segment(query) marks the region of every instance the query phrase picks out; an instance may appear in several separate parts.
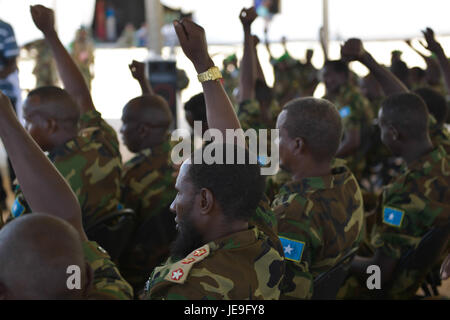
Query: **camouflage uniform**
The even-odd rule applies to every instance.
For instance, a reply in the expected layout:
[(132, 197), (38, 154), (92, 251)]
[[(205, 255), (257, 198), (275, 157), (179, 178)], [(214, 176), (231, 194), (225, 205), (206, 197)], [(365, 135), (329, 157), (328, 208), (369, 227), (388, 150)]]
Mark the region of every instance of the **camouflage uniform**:
[(26, 45), (25, 47), (28, 51), (30, 55), (35, 61), (35, 66), (33, 70), (33, 74), (36, 78), (36, 83), (35, 87), (51, 86), (55, 86), (57, 84), (58, 80), (57, 72), (55, 63), (52, 52), (50, 48), (44, 39), (40, 39), (32, 42)]
[(360, 131), (361, 142), (359, 150), (354, 154), (346, 158), (347, 164), (350, 169), (355, 175), (358, 181), (361, 179), (362, 173), (366, 165), (365, 156), (366, 152), (365, 148), (369, 147), (368, 139), (370, 138), (371, 132), (371, 128), (374, 116), (368, 100), (363, 96), (359, 89), (355, 86), (348, 85), (341, 88), (339, 94), (336, 99), (331, 99), (326, 96), (324, 98), (329, 100), (335, 104), (341, 116), (343, 123), (343, 129), (344, 133), (353, 129), (359, 129)]
[(142, 289), (145, 282), (154, 268), (168, 258), (171, 244), (176, 234), (174, 215), (169, 211), (169, 207), (176, 195), (172, 165), (169, 158), (171, 147), (168, 141), (156, 147), (143, 150), (132, 159), (124, 164), (122, 179), (122, 204), (126, 207), (134, 210), (137, 217), (137, 229), (128, 247), (125, 251), (120, 261), (120, 268), (125, 277), (137, 291)]
[(450, 153), (450, 133), (446, 127), (445, 126), (441, 127), (439, 127), (438, 128), (436, 119), (430, 114), (429, 117), (429, 129), (430, 137), (432, 142), (435, 147), (442, 146), (445, 150), (448, 156)]
[[(87, 231), (100, 218), (111, 212), (115, 211), (118, 207), (120, 198), (121, 157), (116, 132), (101, 118), (101, 114), (95, 110), (83, 114), (80, 119), (80, 131), (77, 137), (56, 148), (49, 153), (49, 158), (71, 187), (79, 201), (83, 216), (83, 226)], [(11, 217), (15, 218), (31, 211), (18, 184), (15, 191), (15, 201), (11, 211)]]
[(95, 242), (91, 241), (86, 241), (82, 243), (86, 261), (92, 269), (94, 276), (93, 283), (93, 287), (88, 294), (88, 299), (101, 299), (126, 300), (133, 299), (133, 292), (131, 287), (123, 278), (115, 265), (106, 251)]
[(240, 82), (239, 73), (239, 69), (237, 68), (232, 72), (227, 71), (229, 70), (224, 69), (220, 72), (222, 72), (222, 83), (227, 95), (232, 103), (235, 104), (236, 102), (236, 96), (237, 92), (236, 91), (239, 87), (239, 80)]
[(273, 67), (274, 71), (274, 83), (273, 88), (276, 100), (283, 104), (292, 99), (299, 96), (301, 86), (305, 78), (306, 77), (302, 74), (301, 65), (298, 61), (294, 59), (286, 52), (286, 53), (277, 59), (272, 58), (270, 61)]
[(280, 294), (279, 285), (283, 276), (284, 266), (283, 258), (273, 246), (269, 238), (255, 227), (229, 235), (211, 242), (199, 248), (180, 261), (174, 261), (168, 260), (165, 265), (156, 268), (146, 285), (146, 299), (183, 299), (198, 300), (203, 299), (236, 300), (248, 299), (252, 300), (267, 299), (278, 299)]
[(356, 250), (363, 238), (364, 214), (362, 195), (355, 177), (345, 166), (332, 169), (332, 174), (327, 176), (306, 178), (299, 182), (291, 182), (283, 186), (280, 192), (273, 201), (272, 206), (278, 221), (278, 234), (283, 245), (286, 261), (286, 274), (282, 288), (282, 299), (302, 299), (311, 297), (313, 289), (312, 280), (320, 274), (328, 270), (338, 263), (340, 259), (352, 250)]
[[(392, 183), (386, 187), (381, 196), (377, 210), (377, 222), (372, 231), (371, 240), (373, 250), (380, 249), (386, 256), (399, 260), (407, 251), (416, 247), (427, 232), (434, 226), (440, 226), (449, 221), (450, 217), (450, 172), (449, 159), (443, 148), (439, 147), (404, 168), (405, 172)], [(387, 294), (388, 299), (404, 299), (413, 298), (426, 274), (420, 274), (414, 270), (404, 270), (393, 279), (392, 286)], [(356, 297), (361, 298), (371, 296), (371, 292), (367, 289), (365, 283), (359, 283), (357, 279), (351, 276), (339, 293), (339, 297), (352, 298)]]

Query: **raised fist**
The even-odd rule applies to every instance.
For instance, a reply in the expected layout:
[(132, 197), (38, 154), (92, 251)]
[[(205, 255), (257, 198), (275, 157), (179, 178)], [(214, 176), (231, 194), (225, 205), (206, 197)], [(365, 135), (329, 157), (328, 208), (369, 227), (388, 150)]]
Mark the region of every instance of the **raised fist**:
[(244, 27), (250, 27), (251, 25), (257, 17), (256, 9), (253, 7), (247, 9), (245, 8), (242, 9), (239, 15), (240, 20)]
[(205, 30), (200, 26), (190, 20), (184, 19), (180, 21), (174, 21), (174, 25), (177, 36), (179, 40), (180, 45), (184, 53), (191, 61), (196, 69), (198, 73), (204, 72), (214, 65), (209, 55), (208, 50), (205, 33)]
[(33, 21), (38, 29), (42, 31), (45, 34), (49, 32), (54, 31), (54, 27), (55, 21), (54, 14), (53, 10), (45, 7), (41, 5), (36, 5), (34, 6), (30, 6), (30, 10)]
[(353, 38), (348, 40), (347, 40), (341, 48), (341, 54), (342, 60), (347, 61), (361, 61), (364, 56), (366, 52), (360, 39)]
[(139, 80), (145, 79), (145, 63), (140, 62), (133, 60), (131, 64), (130, 63), (129, 68), (134, 79)]

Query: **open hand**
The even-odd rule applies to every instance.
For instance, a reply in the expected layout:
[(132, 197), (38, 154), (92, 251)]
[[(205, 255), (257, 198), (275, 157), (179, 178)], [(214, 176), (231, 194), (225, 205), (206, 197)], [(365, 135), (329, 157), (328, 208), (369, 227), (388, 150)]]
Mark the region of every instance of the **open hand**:
[(434, 35), (434, 31), (430, 28), (425, 28), (427, 29), (422, 31), (422, 32), (426, 41), (426, 44), (420, 42), (423, 47), (428, 50), (434, 53), (436, 53), (443, 49), (442, 48), (440, 44), (436, 40)]
[(42, 31), (45, 34), (55, 30), (54, 27), (55, 21), (54, 14), (53, 10), (48, 8), (41, 5), (37, 5), (33, 6), (30, 6), (30, 10), (33, 21), (38, 29)]

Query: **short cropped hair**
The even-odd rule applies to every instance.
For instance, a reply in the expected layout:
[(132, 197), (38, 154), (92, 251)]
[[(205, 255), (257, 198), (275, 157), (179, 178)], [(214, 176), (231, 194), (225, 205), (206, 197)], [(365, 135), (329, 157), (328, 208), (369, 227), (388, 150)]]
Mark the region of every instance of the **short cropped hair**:
[(202, 92), (192, 97), (185, 103), (184, 108), (186, 111), (190, 111), (193, 117), (194, 122), (195, 121), (201, 121), (204, 123), (208, 122), (207, 121), (206, 110), (206, 105), (204, 95)]
[(79, 108), (76, 102), (66, 90), (53, 86), (43, 86), (35, 89), (29, 92), (27, 98), (35, 97), (39, 97), (40, 104), (36, 110), (38, 113), (48, 118), (53, 118), (62, 121), (67, 121), (74, 125), (78, 124), (80, 117), (80, 113)]
[(398, 94), (394, 94), (386, 98), (381, 104), (383, 112), (383, 122), (393, 126), (403, 135), (413, 139), (422, 139), (428, 135), (428, 110), (425, 102), (421, 97), (413, 93), (400, 93)]
[(325, 62), (324, 67), (325, 68), (332, 68), (335, 72), (339, 73), (344, 74), (347, 76), (350, 74), (350, 70), (347, 63), (341, 60), (329, 60)]
[(300, 137), (304, 139), (314, 158), (320, 161), (327, 161), (332, 159), (337, 152), (342, 136), (342, 122), (339, 114), (334, 104), (327, 100), (308, 97), (295, 99), (287, 103), (283, 109), (287, 112), (286, 119), (284, 126), (290, 138), (295, 138)]
[[(231, 221), (241, 220), (248, 221), (255, 212), (259, 202), (262, 198), (265, 186), (265, 179), (261, 174), (259, 165), (249, 163), (250, 155), (249, 151), (236, 145), (221, 143), (212, 143), (195, 152), (203, 152), (207, 147), (210, 148), (214, 145), (223, 150), (222, 164), (206, 164), (203, 160), (201, 164), (194, 164), (194, 154), (191, 155), (191, 162), (189, 170), (189, 175), (194, 187), (198, 190), (205, 188), (211, 191), (224, 214)], [(226, 150), (234, 150), (234, 159), (233, 164), (227, 164), (226, 159)], [(241, 164), (237, 162), (239, 152), (245, 153), (245, 163)]]

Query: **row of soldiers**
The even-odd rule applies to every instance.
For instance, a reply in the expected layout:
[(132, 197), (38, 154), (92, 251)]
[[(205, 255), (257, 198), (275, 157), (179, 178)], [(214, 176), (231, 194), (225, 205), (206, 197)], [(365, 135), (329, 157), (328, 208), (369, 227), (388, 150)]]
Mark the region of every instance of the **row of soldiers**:
[[(202, 83), (203, 94), (193, 97), (185, 106), (188, 122), (203, 121), (203, 129), (217, 129), (225, 135), (226, 129), (279, 129), (280, 173), (265, 179), (258, 164), (230, 162), (224, 151), (222, 164), (197, 163), (192, 160), (207, 149), (233, 148), (234, 161), (241, 150), (249, 160), (251, 151), (239, 142), (229, 145), (212, 142), (195, 151), (179, 167), (171, 163), (169, 133), (172, 116), (167, 103), (154, 93), (145, 76), (144, 65), (134, 61), (130, 66), (131, 73), (141, 86), (143, 95), (129, 101), (123, 110), (121, 132), (125, 144), (136, 156), (122, 166), (116, 134), (96, 110), (83, 77), (56, 35), (52, 10), (38, 5), (31, 8), (32, 20), (42, 32), (53, 53), (65, 90), (54, 87), (41, 87), (30, 92), (24, 105), (27, 134), (16, 120), (6, 97), (0, 96), (0, 134), (17, 175), (16, 197), (9, 220), (0, 232), (0, 296), (8, 298), (211, 299), (308, 299), (314, 297), (314, 280), (343, 261), (349, 264), (349, 275), (337, 294), (339, 298), (372, 298), (374, 293), (366, 288), (367, 266), (378, 265), (381, 269), (386, 298), (412, 298), (428, 272), (442, 262), (441, 255), (419, 270), (399, 269), (401, 258), (416, 247), (427, 232), (436, 227), (448, 228), (438, 254), (448, 253), (449, 192), (450, 174), (446, 130), (440, 125), (440, 136), (435, 139), (432, 130), (441, 119), (430, 120), (435, 105), (413, 93), (387, 69), (377, 63), (358, 39), (350, 39), (343, 45), (341, 61), (327, 61), (323, 69), (328, 99), (292, 98), (281, 108), (274, 89), (267, 86), (258, 61), (251, 26), (256, 17), (254, 8), (241, 10), (240, 17), (244, 32), (244, 54), (240, 65), (238, 106), (232, 104), (223, 87), (220, 74), (209, 55), (204, 29), (190, 20), (175, 21), (174, 26), (183, 51), (193, 64)], [(371, 110), (355, 84), (347, 63), (355, 59), (365, 64), (382, 87), (386, 97), (380, 104), (377, 118), (381, 141), (394, 155), (403, 159), (404, 165), (393, 182), (385, 187), (372, 206), (368, 205), (375, 196), (362, 190), (356, 174), (360, 160), (356, 155), (365, 144), (361, 139)], [(131, 239), (118, 239), (128, 244), (124, 252), (115, 262), (89, 235), (89, 230), (111, 212), (120, 211), (122, 207), (134, 209), (137, 223)], [(68, 290), (66, 268), (70, 265), (81, 266), (82, 290)], [(424, 33), (429, 47), (439, 57), (446, 57), (430, 30)], [(441, 58), (444, 71), (450, 69), (447, 59)], [(39, 268), (39, 278), (25, 270), (35, 270)]]

